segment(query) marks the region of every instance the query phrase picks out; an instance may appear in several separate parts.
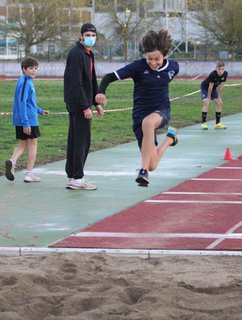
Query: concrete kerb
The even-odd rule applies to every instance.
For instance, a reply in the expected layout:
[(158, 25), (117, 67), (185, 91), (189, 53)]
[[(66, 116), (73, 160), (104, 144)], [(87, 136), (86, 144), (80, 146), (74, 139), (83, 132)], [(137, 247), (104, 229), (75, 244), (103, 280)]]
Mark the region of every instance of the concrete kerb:
[(52, 248), (38, 247), (40, 248), (32, 247), (0, 247), (0, 256), (20, 256), (33, 255), (48, 254), (69, 253), (92, 254), (105, 254), (113, 256), (121, 256), (132, 257), (149, 258), (160, 257), (166, 255), (177, 255), (208, 256), (242, 256), (242, 251), (224, 251), (202, 250), (154, 250), (124, 249), (114, 249), (92, 248), (94, 249), (86, 248)]

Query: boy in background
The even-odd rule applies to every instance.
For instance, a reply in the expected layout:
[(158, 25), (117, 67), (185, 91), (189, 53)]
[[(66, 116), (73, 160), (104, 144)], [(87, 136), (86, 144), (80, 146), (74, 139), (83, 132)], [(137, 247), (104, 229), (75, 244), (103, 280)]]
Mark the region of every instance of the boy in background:
[(40, 134), (38, 119), (38, 114), (44, 115), (48, 115), (49, 112), (38, 107), (36, 103), (36, 94), (33, 82), (37, 72), (38, 66), (38, 61), (31, 57), (25, 57), (21, 63), (21, 68), (24, 74), (18, 79), (15, 91), (13, 109), (12, 123), (16, 129), (16, 137), (20, 142), (14, 151), (10, 159), (6, 160), (5, 165), (6, 170), (5, 175), (8, 180), (12, 181), (15, 179), (14, 175), (14, 171), (17, 161), (26, 149), (28, 149), (27, 166), (27, 171), (24, 178), (24, 182), (39, 182), (40, 178), (34, 175), (32, 171), (36, 160), (37, 150), (37, 141)]
[[(216, 120), (215, 129), (226, 129), (227, 127), (220, 122), (221, 113), (222, 107), (222, 101), (221, 96), (224, 85), (223, 83), (226, 81), (228, 74), (225, 70), (225, 64), (223, 61), (219, 61), (216, 66), (216, 70), (212, 71), (209, 75), (201, 84), (201, 93), (203, 102), (202, 113), (202, 121), (201, 130), (209, 130), (206, 122), (207, 118), (207, 114), (208, 110), (211, 100), (215, 100), (216, 106), (216, 114), (215, 112)], [(219, 91), (217, 93), (217, 87), (219, 87)]]

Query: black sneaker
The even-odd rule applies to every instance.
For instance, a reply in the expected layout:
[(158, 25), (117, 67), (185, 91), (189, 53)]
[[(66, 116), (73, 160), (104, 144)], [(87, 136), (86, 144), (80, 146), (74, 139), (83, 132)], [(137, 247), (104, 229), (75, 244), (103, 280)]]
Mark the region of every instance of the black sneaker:
[(12, 161), (10, 160), (6, 160), (5, 165), (5, 176), (8, 180), (13, 181), (14, 181), (15, 177), (14, 176), (14, 166)]
[(149, 183), (148, 174), (147, 170), (142, 168), (142, 169), (139, 170), (139, 173), (135, 181), (139, 184), (138, 185), (143, 187), (147, 187)]
[(141, 187), (148, 187), (148, 184), (146, 183), (138, 183), (138, 186)]

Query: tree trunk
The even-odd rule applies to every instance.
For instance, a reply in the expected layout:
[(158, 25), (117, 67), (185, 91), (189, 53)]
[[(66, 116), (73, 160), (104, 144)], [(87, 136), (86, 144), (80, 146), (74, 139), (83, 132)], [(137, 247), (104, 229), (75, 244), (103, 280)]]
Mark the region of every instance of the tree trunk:
[(25, 44), (25, 56), (29, 56), (30, 54), (30, 46), (27, 44)]

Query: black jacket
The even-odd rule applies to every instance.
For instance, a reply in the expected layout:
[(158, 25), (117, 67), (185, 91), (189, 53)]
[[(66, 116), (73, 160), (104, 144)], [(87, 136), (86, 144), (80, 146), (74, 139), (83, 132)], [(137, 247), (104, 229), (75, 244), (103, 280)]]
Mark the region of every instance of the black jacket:
[(66, 66), (64, 74), (64, 100), (68, 105), (72, 105), (79, 106), (83, 110), (87, 109), (93, 105), (96, 105), (95, 100), (95, 96), (97, 93), (98, 85), (95, 70), (95, 66), (93, 69), (93, 74), (91, 75), (90, 67), (90, 55), (93, 60), (93, 66), (94, 66), (94, 56), (91, 50), (89, 55), (85, 50), (85, 47), (79, 42), (77, 42), (75, 47), (71, 49), (67, 57)]

